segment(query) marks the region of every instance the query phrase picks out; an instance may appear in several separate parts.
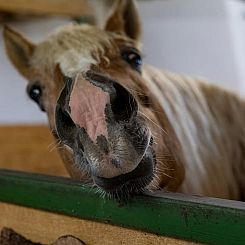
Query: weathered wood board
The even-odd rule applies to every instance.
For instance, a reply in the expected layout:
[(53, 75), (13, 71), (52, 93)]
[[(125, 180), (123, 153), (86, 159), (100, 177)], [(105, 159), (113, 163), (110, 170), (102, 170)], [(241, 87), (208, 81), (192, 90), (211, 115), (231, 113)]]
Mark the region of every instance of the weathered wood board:
[(164, 244), (180, 245), (195, 244), (195, 243), (178, 240), (161, 236), (157, 236), (149, 233), (138, 231), (128, 229), (101, 223), (79, 219), (78, 218), (70, 217), (33, 209), (5, 203), (0, 203), (0, 230), (4, 227), (10, 227), (19, 233), (32, 241), (47, 244), (54, 242), (59, 237), (65, 235), (72, 235), (82, 240), (85, 244), (96, 245), (112, 245), (123, 244), (127, 245), (131, 244), (133, 245), (146, 244), (157, 245)]
[(68, 0), (70, 1), (64, 0), (14, 0), (8, 1), (4, 0), (0, 0), (0, 11), (2, 11), (20, 14), (43, 15), (61, 15), (75, 17), (80, 18), (78, 17), (85, 16), (90, 16), (92, 11), (88, 3), (88, 1), (84, 0)]
[(170, 237), (209, 244), (218, 244), (223, 245), (238, 244), (245, 245), (244, 229), (245, 225), (245, 204), (242, 202), (210, 198), (191, 196), (175, 193), (155, 193), (154, 195), (146, 196), (140, 195), (130, 199), (127, 203), (119, 203), (112, 199), (101, 197), (96, 189), (82, 185), (79, 181), (75, 181), (68, 178), (32, 174), (3, 170), (0, 169), (0, 201), (61, 214), (81, 219), (99, 222), (109, 225), (113, 225), (131, 229), (143, 231), (157, 235)]
[(54, 140), (47, 126), (43, 125), (34, 125), (36, 126), (28, 125), (13, 125), (11, 126), (0, 126), (0, 168), (5, 168), (15, 170), (19, 170), (29, 172), (41, 173), (60, 176), (68, 176), (67, 172), (65, 169), (64, 165), (59, 156), (57, 150), (58, 145), (54, 143)]

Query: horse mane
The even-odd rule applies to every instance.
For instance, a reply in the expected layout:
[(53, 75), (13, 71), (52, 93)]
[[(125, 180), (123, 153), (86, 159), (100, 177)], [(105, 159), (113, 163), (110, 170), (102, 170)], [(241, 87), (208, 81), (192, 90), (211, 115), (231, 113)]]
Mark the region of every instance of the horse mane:
[(54, 32), (44, 41), (40, 43), (35, 51), (31, 61), (31, 65), (36, 66), (43, 66), (42, 69), (48, 72), (52, 72), (56, 64), (60, 64), (60, 67), (64, 75), (72, 77), (81, 71), (86, 71), (90, 67), (84, 67), (88, 64), (94, 64), (104, 62), (109, 65), (110, 59), (106, 56), (111, 52), (116, 52), (118, 48), (117, 46), (113, 45), (112, 39), (122, 40), (132, 44), (132, 40), (116, 33), (105, 33), (104, 31), (85, 24), (81, 25), (73, 23), (59, 28)]
[(96, 31), (89, 25), (68, 24), (70, 25), (60, 27), (53, 33), (44, 41), (40, 43), (38, 49), (35, 51), (31, 62), (33, 66), (38, 65), (43, 66), (43, 70), (45, 70), (48, 72), (52, 72), (56, 64), (60, 64), (60, 67), (64, 75), (72, 77), (80, 71), (88, 69), (90, 67), (84, 67), (86, 63), (95, 64), (100, 61), (100, 57), (108, 61), (106, 57), (105, 47), (109, 48), (113, 45), (108, 37), (102, 30), (96, 29)]
[[(244, 178), (245, 168), (244, 162), (245, 152), (245, 131), (244, 127), (245, 115), (245, 102), (236, 95), (217, 86), (211, 85), (204, 81), (201, 81), (188, 77), (181, 76), (167, 72), (163, 72), (147, 65), (144, 70), (144, 76), (146, 84), (153, 98), (158, 101), (162, 113), (157, 113), (159, 121), (161, 122), (164, 114), (169, 122), (180, 145), (179, 151), (172, 154), (179, 154), (185, 170), (185, 177), (183, 182), (179, 189), (180, 192), (219, 197), (220, 196), (235, 199), (241, 195), (240, 191), (241, 184)], [(220, 186), (225, 186), (221, 190)], [(245, 186), (242, 187), (244, 192)]]

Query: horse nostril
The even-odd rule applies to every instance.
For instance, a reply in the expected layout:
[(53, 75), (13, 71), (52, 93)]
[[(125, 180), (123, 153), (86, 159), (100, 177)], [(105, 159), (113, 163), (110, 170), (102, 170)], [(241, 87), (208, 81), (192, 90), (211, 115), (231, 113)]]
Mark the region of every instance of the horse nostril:
[(114, 117), (116, 121), (131, 121), (129, 120), (137, 115), (138, 106), (136, 101), (133, 97), (124, 87), (117, 83), (114, 83), (113, 85), (116, 91), (116, 95), (112, 102), (111, 106)]
[(74, 141), (76, 133), (76, 126), (67, 112), (58, 104), (57, 103), (55, 115), (56, 126), (56, 130), (59, 137), (64, 142), (71, 147), (74, 143)]
[(73, 82), (71, 78), (67, 77), (64, 77), (65, 86), (64, 86), (58, 99), (55, 111), (55, 118), (56, 130), (59, 137), (61, 141), (62, 141), (69, 146), (72, 147), (74, 143), (74, 141), (76, 134), (76, 126), (69, 114), (68, 111), (69, 111), (69, 107), (67, 104), (67, 96), (69, 96), (71, 92), (73, 86)]

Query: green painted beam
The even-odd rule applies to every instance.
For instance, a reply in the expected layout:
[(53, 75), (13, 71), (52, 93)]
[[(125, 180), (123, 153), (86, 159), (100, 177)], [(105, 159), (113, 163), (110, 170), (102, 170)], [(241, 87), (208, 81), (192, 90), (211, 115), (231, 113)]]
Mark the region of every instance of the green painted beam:
[(157, 194), (153, 196), (138, 196), (134, 198), (126, 205), (120, 205), (116, 201), (103, 198), (93, 189), (82, 185), (78, 182), (65, 178), (33, 174), (4, 170), (0, 170), (0, 201), (6, 202), (63, 214), (76, 217), (112, 224), (162, 235), (211, 244), (245, 244), (245, 204), (241, 202), (209, 198), (192, 197), (174, 193)]

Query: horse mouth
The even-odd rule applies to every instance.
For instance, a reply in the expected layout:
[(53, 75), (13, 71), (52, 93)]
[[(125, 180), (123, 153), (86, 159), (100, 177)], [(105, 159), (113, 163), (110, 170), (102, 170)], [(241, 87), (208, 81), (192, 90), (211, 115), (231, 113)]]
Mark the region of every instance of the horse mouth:
[(151, 134), (143, 119), (137, 113), (138, 108), (137, 103), (129, 92), (119, 84), (109, 79), (99, 75), (92, 74), (88, 77), (78, 77), (74, 80), (68, 80), (57, 102), (55, 117), (56, 117), (56, 130), (59, 138), (63, 144), (68, 146), (73, 150), (74, 164), (81, 172), (84, 171), (90, 176), (94, 184), (107, 193), (117, 199), (124, 199), (134, 194), (142, 192), (151, 181), (153, 179), (155, 162), (151, 139)]
[[(73, 149), (75, 164), (78, 168), (84, 171), (87, 171), (88, 175), (92, 177), (90, 182), (109, 196), (121, 202), (128, 201), (128, 199), (135, 195), (143, 193), (154, 177), (154, 173), (156, 161), (155, 158), (155, 153), (151, 145), (148, 145), (145, 154), (142, 159), (138, 164), (135, 169), (129, 172), (112, 177), (104, 177), (100, 176), (100, 172), (94, 172), (91, 161), (85, 155), (80, 149)], [(102, 162), (96, 158), (97, 164)]]
[(139, 194), (143, 192), (148, 184), (153, 180), (154, 174), (154, 153), (151, 152), (148, 156), (143, 158), (142, 160), (134, 170), (128, 173), (124, 174), (111, 178), (106, 178), (95, 176), (93, 178), (95, 184), (107, 193), (114, 198), (118, 200), (124, 200), (135, 194)]
[[(95, 172), (92, 166), (93, 164), (90, 159), (85, 155), (84, 148), (81, 143), (78, 139), (78, 135), (76, 142), (77, 147), (72, 147), (68, 144), (62, 139), (63, 144), (67, 146), (72, 150), (74, 161), (74, 166), (84, 172), (86, 172), (86, 176), (90, 176), (90, 180), (84, 180), (84, 182), (90, 183), (94, 185), (98, 188), (105, 192), (108, 196), (113, 198), (121, 202), (127, 202), (129, 198), (135, 195), (143, 193), (154, 177), (155, 163), (156, 165), (155, 153), (151, 145), (151, 144), (144, 146), (147, 148), (144, 155), (141, 160), (136, 167), (132, 171), (121, 174), (114, 177), (104, 177), (100, 176), (100, 171)], [(103, 161), (99, 159), (94, 159), (98, 165)], [(58, 132), (56, 137), (60, 139)], [(80, 130), (78, 128), (78, 133)]]
[[(145, 153), (140, 161), (137, 165), (136, 168), (131, 171), (111, 177), (103, 177), (102, 172), (98, 167), (94, 168), (95, 165), (99, 165), (103, 162), (103, 158), (92, 159), (91, 155), (95, 153), (96, 149), (96, 145), (90, 146), (90, 153), (84, 153), (84, 147), (80, 141), (81, 136), (78, 136), (82, 129), (77, 129), (78, 135), (74, 138), (76, 138), (76, 147), (67, 146), (72, 149), (74, 160), (74, 166), (83, 171), (87, 173), (86, 175), (91, 177), (90, 183), (91, 183), (106, 193), (110, 197), (122, 202), (126, 201), (131, 197), (137, 194), (143, 193), (154, 177), (154, 173), (156, 161), (155, 158), (155, 153), (150, 142), (144, 146), (146, 148)], [(110, 160), (113, 162), (118, 162), (117, 157)], [(106, 170), (113, 172), (112, 168)], [(118, 170), (117, 166), (114, 170)], [(65, 142), (63, 138), (64, 145), (66, 141)], [(109, 165), (109, 162), (106, 163)], [(114, 164), (117, 165), (118, 163)]]

